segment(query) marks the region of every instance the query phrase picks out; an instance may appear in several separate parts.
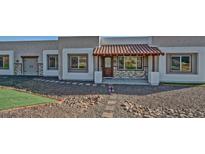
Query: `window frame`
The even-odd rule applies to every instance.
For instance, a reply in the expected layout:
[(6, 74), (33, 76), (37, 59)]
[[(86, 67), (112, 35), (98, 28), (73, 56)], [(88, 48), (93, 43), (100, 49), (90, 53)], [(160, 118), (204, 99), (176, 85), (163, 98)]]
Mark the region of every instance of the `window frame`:
[[(1, 58), (2, 56), (2, 62), (3, 66), (1, 67), (0, 65), (0, 70), (9, 70), (10, 68), (10, 56), (8, 55), (0, 55)], [(8, 57), (8, 68), (4, 68), (4, 64), (5, 66), (4, 61), (4, 57)]]
[[(190, 54), (174, 54), (176, 55), (172, 54), (170, 57), (170, 64), (169, 65), (170, 69), (169, 67), (170, 73), (177, 73), (188, 74), (192, 73), (192, 55)], [(189, 62), (190, 71), (183, 71), (182, 66), (182, 57), (189, 57), (190, 63)], [(180, 59), (180, 70), (172, 70), (172, 58), (174, 57), (179, 57)]]
[[(120, 71), (143, 71), (144, 69), (144, 57), (143, 56), (118, 56), (117, 65), (117, 69)], [(126, 64), (125, 60), (126, 62), (125, 58), (128, 57), (134, 57), (135, 59), (136, 65), (136, 69), (126, 69), (125, 64)], [(123, 69), (119, 68), (119, 61), (121, 57), (123, 57), (124, 64), (123, 65)], [(139, 70), (137, 65), (138, 61), (138, 58), (141, 58), (141, 62), (142, 68), (140, 69)]]
[[(50, 70), (58, 70), (58, 54), (48, 54), (47, 57), (47, 69)], [(50, 67), (49, 64), (50, 64), (49, 61), (51, 56), (55, 56), (57, 61), (57, 63), (56, 67)]]
[[(68, 54), (67, 59), (68, 57), (68, 72), (74, 72), (87, 73), (88, 71), (89, 65), (88, 67), (89, 63), (89, 58), (88, 54), (84, 53), (82, 54)], [(82, 57), (80, 56), (85, 56), (86, 58), (86, 65), (87, 67), (85, 69), (79, 68), (79, 64), (80, 58), (79, 57)], [(71, 68), (71, 61), (72, 63), (71, 58), (73, 57), (78, 57), (78, 63), (78, 68)]]

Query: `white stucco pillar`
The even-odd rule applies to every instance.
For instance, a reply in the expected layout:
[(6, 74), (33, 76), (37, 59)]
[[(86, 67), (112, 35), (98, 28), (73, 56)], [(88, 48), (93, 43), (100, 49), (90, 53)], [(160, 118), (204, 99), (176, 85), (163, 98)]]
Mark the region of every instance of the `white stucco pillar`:
[[(158, 86), (160, 82), (159, 83), (160, 73), (157, 71), (156, 72), (154, 71), (153, 73), (153, 56), (148, 56), (148, 81), (151, 85), (156, 86)], [(155, 67), (156, 65), (155, 69), (156, 71), (157, 69), (156, 69), (158, 66), (157, 65), (159, 65), (159, 60), (156, 60), (157, 58), (155, 60)]]
[(159, 72), (150, 72), (150, 84), (154, 86), (158, 86), (159, 84)]
[(101, 83), (102, 83), (102, 71), (95, 71), (94, 76), (94, 82), (98, 84)]
[(152, 56), (148, 56), (148, 82), (150, 83), (151, 82), (151, 78), (152, 66)]
[(102, 83), (102, 77), (103, 79), (102, 75), (101, 62), (101, 57), (97, 56), (95, 58), (95, 68), (94, 77), (94, 81), (97, 85), (98, 84)]

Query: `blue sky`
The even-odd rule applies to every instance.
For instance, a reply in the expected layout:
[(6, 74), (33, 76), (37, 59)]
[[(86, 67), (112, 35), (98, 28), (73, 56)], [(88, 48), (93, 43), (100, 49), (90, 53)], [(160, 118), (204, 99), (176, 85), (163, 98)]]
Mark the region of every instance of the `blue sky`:
[(0, 36), (0, 41), (23, 41), (38, 40), (57, 40), (57, 36)]

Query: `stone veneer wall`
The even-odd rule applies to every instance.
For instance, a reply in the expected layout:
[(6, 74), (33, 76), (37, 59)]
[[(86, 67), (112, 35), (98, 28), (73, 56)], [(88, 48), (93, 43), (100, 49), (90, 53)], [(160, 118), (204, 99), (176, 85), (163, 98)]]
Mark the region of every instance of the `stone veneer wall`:
[[(145, 67), (144, 70), (138, 70), (130, 71), (122, 70), (118, 70), (117, 57), (114, 57), (113, 60), (113, 77), (116, 78), (123, 78), (138, 79), (147, 79), (147, 68)], [(147, 66), (145, 64), (146, 62), (144, 58), (144, 66)]]
[(22, 75), (22, 63), (14, 63), (14, 74), (17, 75)]
[(43, 63), (38, 63), (38, 74), (39, 76), (43, 76)]

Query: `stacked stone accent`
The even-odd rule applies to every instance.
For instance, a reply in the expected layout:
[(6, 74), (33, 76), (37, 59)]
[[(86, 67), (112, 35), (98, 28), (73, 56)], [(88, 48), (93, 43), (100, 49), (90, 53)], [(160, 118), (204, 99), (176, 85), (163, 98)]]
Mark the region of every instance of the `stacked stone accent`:
[(38, 63), (38, 74), (39, 76), (43, 76), (43, 63)]
[(114, 57), (113, 60), (113, 77), (116, 78), (122, 78), (137, 79), (146, 79), (147, 77), (147, 70), (145, 67), (144, 70), (132, 70), (134, 71), (130, 70), (129, 71), (125, 70), (118, 70), (117, 65), (117, 57)]
[(14, 66), (14, 74), (17, 75), (22, 75), (22, 63), (15, 63)]
[(145, 71), (144, 70), (140, 71), (122, 71), (124, 70), (120, 71), (122, 70), (117, 70), (117, 68), (114, 68), (114, 70), (113, 74), (115, 78), (128, 78), (132, 79), (141, 78), (145, 78)]

